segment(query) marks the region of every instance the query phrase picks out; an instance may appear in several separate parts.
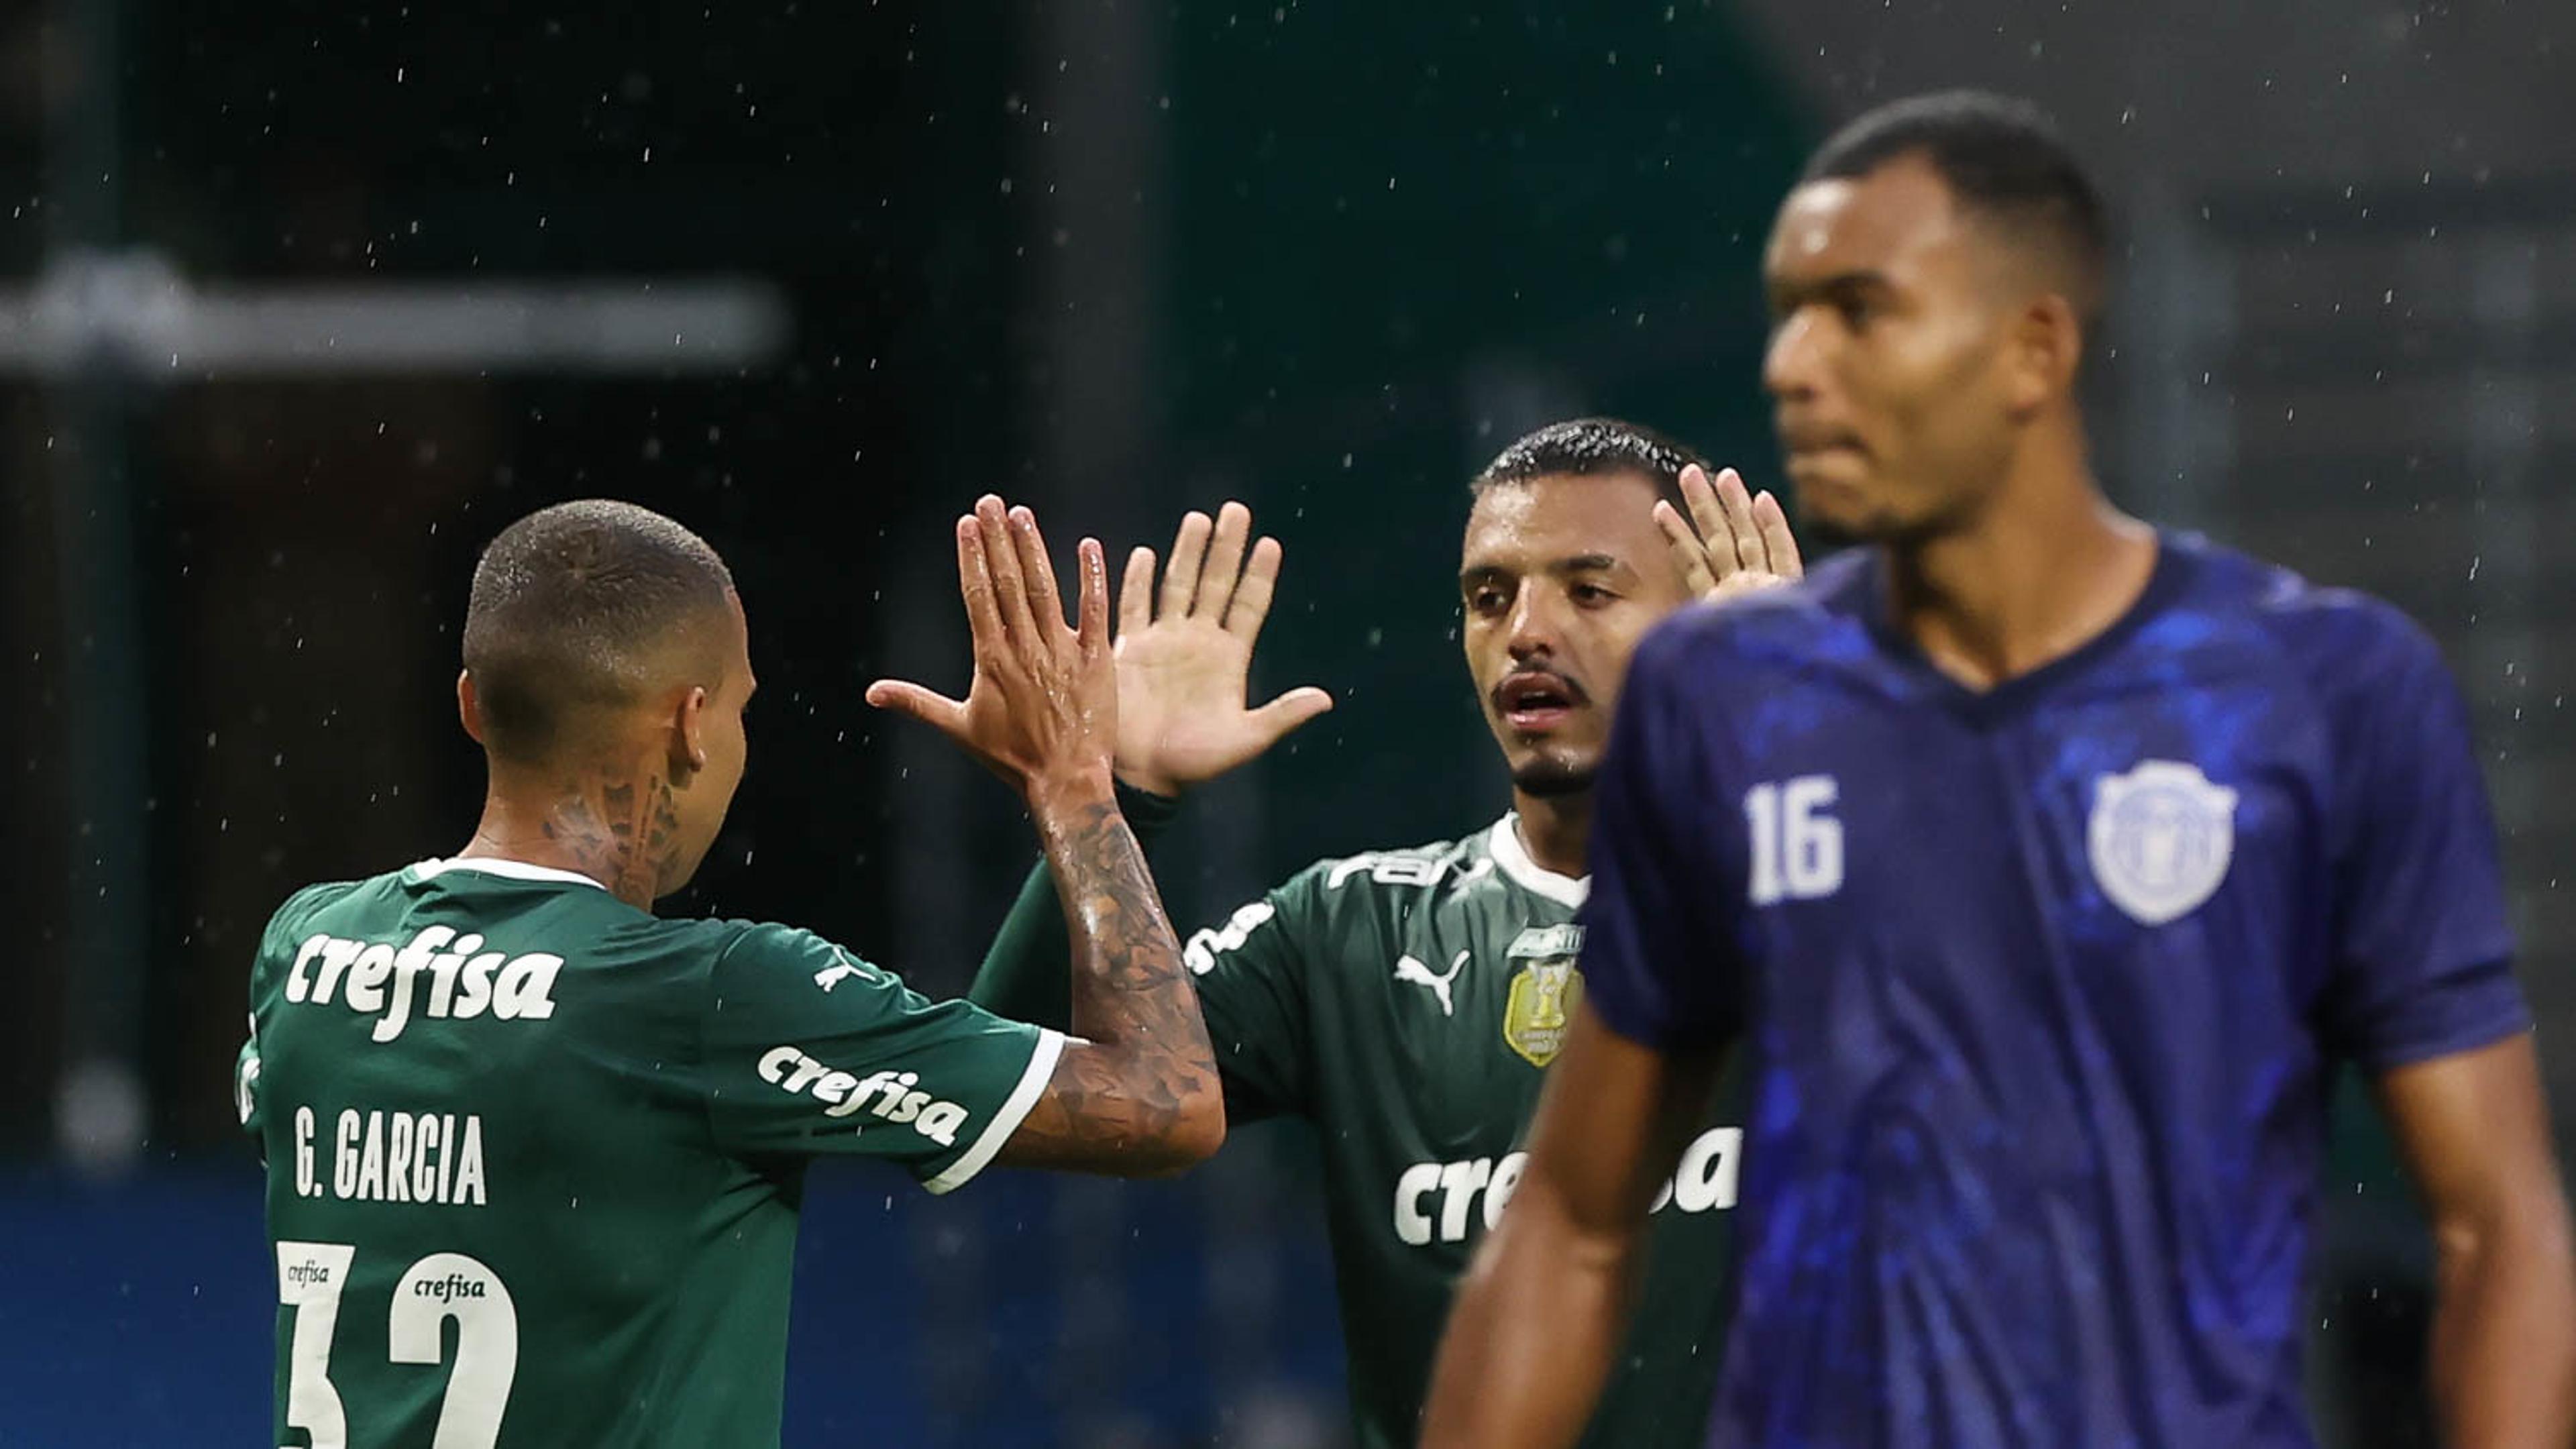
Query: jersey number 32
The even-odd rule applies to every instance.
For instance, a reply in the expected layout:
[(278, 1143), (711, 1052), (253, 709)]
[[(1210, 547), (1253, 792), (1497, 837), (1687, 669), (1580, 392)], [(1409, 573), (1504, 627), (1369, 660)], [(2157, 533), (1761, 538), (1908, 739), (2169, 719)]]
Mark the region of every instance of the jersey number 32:
[[(421, 1258), (402, 1274), (394, 1290), (388, 1323), (389, 1357), (396, 1363), (434, 1365), (442, 1358), (442, 1325), (451, 1317), (458, 1323), (456, 1351), (431, 1449), (491, 1449), (497, 1442), (518, 1358), (518, 1326), (513, 1301), (496, 1274), (479, 1260), (462, 1254), (440, 1253)], [(281, 1304), (297, 1310), (288, 1356), (287, 1426), (308, 1432), (313, 1449), (345, 1449), (349, 1437), (344, 1407), (328, 1375), (330, 1352), (348, 1273), (356, 1252), (354, 1245), (281, 1241), (277, 1245)]]

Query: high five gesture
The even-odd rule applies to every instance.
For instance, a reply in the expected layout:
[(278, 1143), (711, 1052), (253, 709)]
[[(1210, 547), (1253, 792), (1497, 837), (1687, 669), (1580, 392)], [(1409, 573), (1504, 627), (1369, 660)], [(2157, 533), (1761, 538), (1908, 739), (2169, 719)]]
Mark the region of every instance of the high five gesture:
[(1252, 513), (1240, 502), (1226, 502), (1214, 519), (1194, 510), (1182, 520), (1157, 590), (1155, 551), (1139, 546), (1129, 559), (1120, 593), (1116, 656), (1120, 715), (1116, 759), (1119, 778), (1155, 794), (1174, 795), (1254, 759), (1299, 726), (1332, 708), (1333, 700), (1321, 688), (1299, 687), (1256, 709), (1248, 706), (1250, 656), (1271, 603), (1283, 555), (1279, 542), (1266, 536), (1250, 544)]

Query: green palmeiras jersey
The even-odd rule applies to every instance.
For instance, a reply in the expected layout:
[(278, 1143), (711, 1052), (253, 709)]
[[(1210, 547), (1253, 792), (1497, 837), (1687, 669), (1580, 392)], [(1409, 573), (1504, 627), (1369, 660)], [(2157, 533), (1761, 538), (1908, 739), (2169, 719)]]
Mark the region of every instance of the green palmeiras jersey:
[[(1456, 1280), (1507, 1202), (1524, 1166), (1521, 1147), (1546, 1066), (1559, 1052), (1581, 991), (1581, 928), (1572, 921), (1586, 883), (1539, 869), (1508, 817), (1467, 840), (1319, 862), (1186, 945), (1234, 1120), (1295, 1114), (1317, 1126), (1356, 1427), (1366, 1449), (1409, 1445)], [(1674, 1179), (1657, 1197), (1643, 1300), (1585, 1443), (1627, 1449), (1701, 1444), (1723, 1325), (1740, 1132), (1711, 1115), (1691, 1138)]]
[[(1316, 1128), (1356, 1436), (1363, 1449), (1410, 1447), (1457, 1278), (1510, 1197), (1524, 1166), (1521, 1148), (1547, 1065), (1559, 1052), (1582, 989), (1580, 928), (1573, 922), (1587, 883), (1538, 868), (1509, 817), (1463, 840), (1321, 861), (1186, 942), (1185, 951), (1224, 1081), (1230, 1123), (1301, 1116)], [(1728, 1311), (1740, 1130), (1719, 1120), (1724, 1090), (1691, 1136), (1673, 1181), (1657, 1196), (1641, 1305), (1584, 1443), (1594, 1449), (1699, 1449)], [(975, 987), (975, 999), (1009, 1014), (1060, 1020), (1060, 950), (1036, 944), (1054, 897), (1042, 874), (1031, 881)], [(1128, 795), (1130, 819), (1149, 829), (1170, 803)]]
[(571, 872), (495, 860), (449, 860), (296, 893), (270, 922), (251, 975), (251, 1038), (238, 1064), (239, 1107), (266, 1155), (267, 1219), (279, 1279), (275, 1444), (490, 1449), (575, 1445), (775, 1446), (779, 1439), (792, 1253), (804, 1165), (822, 1154), (885, 1157), (939, 1192), (960, 1185), (990, 1161), (1046, 1086), (1064, 1039), (959, 1002), (933, 1004), (846, 950), (802, 930), (735, 921), (657, 919)]

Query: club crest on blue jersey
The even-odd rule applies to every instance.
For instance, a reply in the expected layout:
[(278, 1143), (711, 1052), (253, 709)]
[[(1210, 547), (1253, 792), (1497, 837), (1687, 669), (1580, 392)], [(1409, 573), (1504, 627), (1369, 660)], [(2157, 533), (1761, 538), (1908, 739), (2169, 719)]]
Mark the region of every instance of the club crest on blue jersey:
[(1502, 1033), (1507, 1046), (1537, 1067), (1546, 1067), (1561, 1050), (1571, 1017), (1581, 997), (1581, 978), (1575, 967), (1582, 940), (1582, 927), (1572, 924), (1524, 929), (1508, 949), (1507, 959), (1519, 968), (1510, 980)]
[(2206, 902), (2223, 882), (2232, 858), (2237, 792), (2212, 783), (2196, 765), (2148, 759), (2124, 774), (2100, 777), (2087, 831), (2092, 872), (2107, 898), (2140, 923), (2155, 927), (2180, 919)]

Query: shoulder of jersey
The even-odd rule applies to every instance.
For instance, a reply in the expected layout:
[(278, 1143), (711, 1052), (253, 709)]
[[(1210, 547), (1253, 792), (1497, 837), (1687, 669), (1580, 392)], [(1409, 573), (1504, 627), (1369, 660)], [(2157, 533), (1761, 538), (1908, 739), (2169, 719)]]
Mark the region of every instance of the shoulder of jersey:
[(832, 960), (846, 953), (825, 938), (809, 929), (778, 923), (741, 918), (711, 917), (686, 920), (656, 920), (653, 924), (675, 948), (704, 952), (710, 961), (729, 956), (740, 962), (752, 956), (795, 963)]
[(1772, 661), (1811, 665), (1848, 655), (1865, 657), (1869, 646), (1861, 607), (1868, 587), (1868, 551), (1855, 548), (1823, 561), (1799, 581), (1718, 604), (1696, 603), (1683, 609), (1654, 629), (1639, 652), (1694, 657), (1722, 655), (1736, 661)]
[(383, 877), (364, 879), (353, 879), (318, 882), (301, 887), (282, 901), (273, 913), (272, 921), (282, 926), (290, 926)]
[(1295, 882), (1329, 896), (1359, 885), (1401, 889), (1421, 889), (1470, 881), (1492, 871), (1495, 866), (1483, 847), (1482, 832), (1457, 839), (1437, 841), (1414, 846), (1364, 851), (1349, 856), (1321, 859), (1301, 872)]
[(2329, 682), (2384, 680), (2377, 672), (2439, 666), (2439, 648), (2417, 622), (2386, 600), (2353, 588), (2320, 586), (2291, 569), (2187, 534), (2170, 534), (2166, 545), (2186, 551), (2199, 571), (2196, 608), (2186, 605), (2185, 615), (2237, 614), (2293, 667)]
[(363, 916), (370, 901), (383, 899), (401, 890), (402, 872), (397, 870), (369, 877), (320, 882), (306, 885), (288, 896), (272, 913), (267, 929), (280, 939), (301, 938), (312, 931), (318, 918), (345, 904), (356, 903), (356, 908)]

